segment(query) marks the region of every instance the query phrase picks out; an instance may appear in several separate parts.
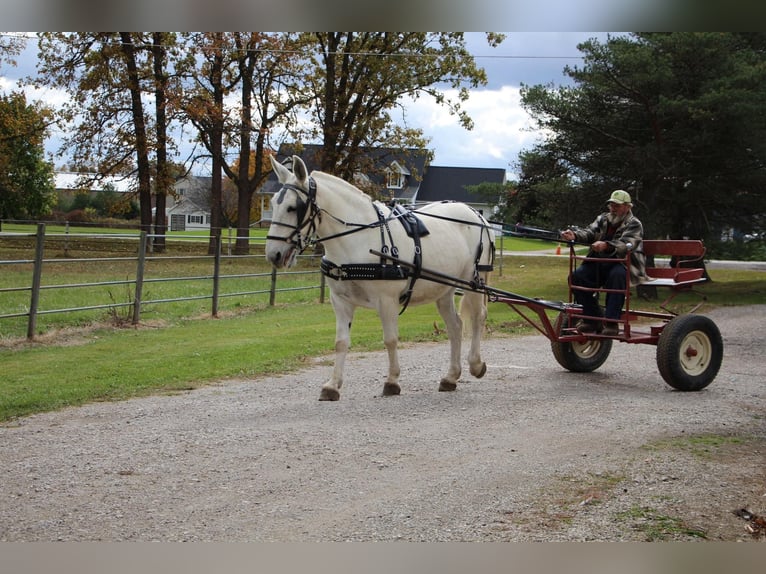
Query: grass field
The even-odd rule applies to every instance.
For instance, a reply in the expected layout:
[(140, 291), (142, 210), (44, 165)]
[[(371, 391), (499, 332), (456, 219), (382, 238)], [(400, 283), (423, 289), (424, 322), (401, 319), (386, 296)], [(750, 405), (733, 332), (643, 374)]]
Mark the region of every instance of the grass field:
[[(0, 422), (21, 416), (97, 400), (115, 400), (152, 393), (174, 392), (234, 377), (249, 377), (301, 368), (307, 358), (332, 353), (334, 345), (334, 317), (330, 303), (319, 304), (317, 291), (291, 291), (273, 307), (262, 297), (224, 298), (219, 318), (211, 318), (208, 300), (154, 305), (135, 327), (118, 314), (102, 310), (86, 316), (64, 314), (46, 316), (36, 340), (29, 342), (23, 338), (23, 323), (13, 336), (8, 326), (13, 320), (0, 320)], [(513, 256), (512, 251), (531, 251), (533, 247), (550, 248), (551, 244), (505, 237), (502, 273), (494, 273), (491, 286), (526, 296), (554, 300), (567, 299), (568, 257)], [(762, 272), (742, 270), (710, 270), (713, 281), (701, 287), (708, 296), (707, 307), (766, 303), (766, 289)], [(400, 318), (400, 339), (404, 343), (445, 340), (442, 321), (433, 305), (410, 307)], [(105, 263), (76, 262), (72, 268), (64, 261), (51, 263), (56, 281), (67, 282), (109, 278), (122, 279), (132, 271), (121, 262)], [(382, 342), (380, 323), (375, 312), (359, 309), (352, 330), (352, 350), (381, 350)], [(488, 329), (497, 335), (517, 335), (531, 332), (529, 327), (508, 305), (490, 302)], [(193, 258), (178, 260), (157, 258), (151, 277), (204, 274), (208, 265)], [(269, 270), (263, 256), (226, 262), (232, 275), (242, 271)], [(169, 281), (151, 284), (150, 289), (159, 298), (191, 292), (188, 284)], [(28, 278), (30, 269), (0, 267), (0, 288)], [(125, 285), (111, 287), (111, 297), (125, 301), (131, 297)], [(238, 282), (226, 288), (252, 287), (253, 278), (233, 278)], [(640, 307), (656, 311), (656, 303), (636, 300)], [(0, 314), (5, 312), (7, 293), (3, 293)], [(8, 259), (9, 252), (0, 249), (0, 259)], [(309, 281), (316, 283), (318, 279), (295, 278), (296, 282)], [(45, 293), (67, 293), (62, 288)], [(86, 296), (93, 301), (97, 294), (91, 293)]]

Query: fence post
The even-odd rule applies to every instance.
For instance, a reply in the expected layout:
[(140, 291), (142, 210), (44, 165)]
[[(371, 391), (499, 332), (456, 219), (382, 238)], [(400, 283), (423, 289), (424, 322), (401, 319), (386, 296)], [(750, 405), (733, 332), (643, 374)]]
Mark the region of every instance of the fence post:
[(27, 339), (32, 340), (35, 334), (41, 282), (44, 250), (45, 228), (45, 223), (39, 223), (37, 227), (35, 256), (29, 313), (27, 333)]
[(320, 304), (323, 304), (325, 301), (325, 295), (326, 281), (325, 274), (320, 271)]
[(67, 257), (69, 256), (69, 242), (70, 226), (69, 221), (65, 221), (65, 237), (64, 252), (64, 256)]
[(140, 320), (142, 293), (145, 265), (145, 261), (147, 246), (147, 235), (146, 231), (141, 231), (140, 234), (139, 249), (136, 276), (135, 295), (134, 299), (132, 325), (137, 325)]
[(220, 233), (218, 237), (214, 237), (215, 244), (214, 257), (213, 284), (212, 303), (212, 316), (217, 318), (218, 314), (219, 286), (220, 280), (220, 267), (222, 244)]
[(276, 268), (272, 267), (271, 274), (271, 279), (270, 296), (269, 305), (274, 307), (275, 301), (275, 296), (277, 280), (277, 272)]
[(500, 242), (500, 247), (499, 252), (500, 250), (499, 265), (499, 276), (502, 277), (503, 275), (503, 271), (504, 249), (504, 230), (501, 225)]

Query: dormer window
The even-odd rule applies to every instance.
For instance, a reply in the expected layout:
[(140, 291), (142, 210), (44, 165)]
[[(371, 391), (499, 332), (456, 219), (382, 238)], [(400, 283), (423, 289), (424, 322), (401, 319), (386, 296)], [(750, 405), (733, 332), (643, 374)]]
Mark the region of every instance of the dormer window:
[(390, 189), (401, 189), (405, 186), (406, 180), (406, 176), (410, 175), (409, 171), (398, 164), (398, 162), (394, 161), (387, 170), (387, 187)]

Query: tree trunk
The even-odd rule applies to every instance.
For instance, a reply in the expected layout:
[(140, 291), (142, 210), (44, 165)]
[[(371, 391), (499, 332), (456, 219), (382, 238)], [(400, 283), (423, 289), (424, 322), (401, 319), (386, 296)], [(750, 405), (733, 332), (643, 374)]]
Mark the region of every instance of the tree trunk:
[[(216, 255), (217, 246), (220, 242), (223, 224), (223, 194), (222, 185), (223, 163), (223, 124), (224, 90), (222, 81), (223, 65), (223, 56), (221, 50), (216, 50), (211, 65), (210, 80), (213, 90), (213, 113), (211, 118), (210, 141), (210, 148), (212, 159), (211, 214), (208, 255)], [(216, 33), (218, 44), (222, 44), (222, 33)]]
[(137, 158), (139, 207), (140, 211), (140, 229), (150, 234), (152, 229), (151, 180), (150, 167), (148, 155), (148, 146), (141, 94), (141, 89), (136, 60), (136, 52), (130, 32), (120, 32), (121, 42), (121, 48), (126, 61), (126, 65), (128, 73), (128, 85), (131, 97), (131, 104), (132, 116), (135, 132), (135, 146)]
[(167, 227), (165, 210), (166, 206), (166, 197), (171, 185), (167, 155), (167, 77), (165, 71), (165, 50), (162, 32), (154, 32), (153, 37), (152, 49), (153, 59), (155, 90), (156, 136), (157, 140), (156, 147), (157, 175), (155, 189), (156, 201), (153, 246), (156, 253), (164, 252), (166, 245), (166, 231)]

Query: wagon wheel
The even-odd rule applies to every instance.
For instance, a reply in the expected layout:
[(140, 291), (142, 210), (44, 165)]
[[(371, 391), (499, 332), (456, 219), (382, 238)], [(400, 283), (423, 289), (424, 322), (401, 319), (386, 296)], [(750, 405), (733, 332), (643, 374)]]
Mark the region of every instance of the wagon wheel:
[[(612, 346), (612, 339), (600, 338), (582, 341), (562, 342), (551, 340), (551, 346), (554, 357), (561, 366), (572, 372), (592, 372), (601, 366), (609, 356)], [(565, 315), (562, 319), (562, 329), (568, 328), (570, 318)]]
[(657, 363), (659, 371), (666, 383), (679, 391), (699, 391), (711, 383), (718, 372), (722, 362), (723, 352), (723, 341), (719, 330), (713, 321), (705, 316), (688, 314), (675, 317), (662, 329), (657, 346)]

